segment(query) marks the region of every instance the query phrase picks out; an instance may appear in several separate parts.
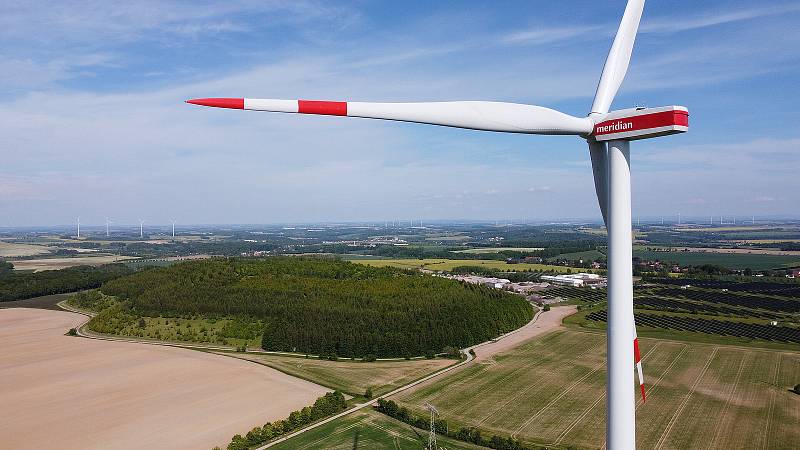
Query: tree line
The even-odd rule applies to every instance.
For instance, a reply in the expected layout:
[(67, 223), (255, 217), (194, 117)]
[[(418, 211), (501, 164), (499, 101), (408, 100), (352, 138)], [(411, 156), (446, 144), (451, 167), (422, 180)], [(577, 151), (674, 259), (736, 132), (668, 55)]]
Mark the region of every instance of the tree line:
[(447, 346), (460, 348), (485, 341), (524, 325), (533, 317), (532, 309), (524, 299), (516, 295), (485, 287), (394, 268), (375, 268), (332, 259), (293, 257), (273, 257), (259, 260), (239, 258), (193, 261), (140, 272), (105, 283), (101, 289), (104, 294), (115, 296), (130, 308), (133, 314), (148, 316), (240, 317), (264, 321), (262, 347), (267, 350), (333, 355), (341, 357), (407, 357), (441, 352)]
[(134, 271), (123, 264), (111, 264), (98, 267), (86, 266), (71, 267), (59, 270), (52, 270), (37, 272), (19, 272), (13, 271), (13, 264), (6, 262), (0, 262), (0, 301), (7, 301), (18, 300), (47, 295), (72, 292), (99, 287), (104, 282), (130, 274)]
[(333, 415), (346, 409), (346, 401), (342, 393), (338, 391), (328, 393), (317, 399), (312, 406), (306, 406), (301, 410), (292, 412), (288, 418), (272, 422), (268, 422), (261, 427), (255, 427), (244, 436), (237, 434), (227, 446), (227, 450), (246, 450), (303, 427), (320, 419)]
[[(526, 446), (520, 441), (512, 438), (495, 435), (488, 439), (484, 438), (480, 430), (474, 427), (462, 427), (457, 430), (450, 430), (445, 419), (434, 419), (434, 426), (436, 433), (455, 439), (498, 450), (533, 450), (533, 448)], [(429, 418), (414, 415), (408, 408), (399, 406), (396, 402), (392, 400), (378, 399), (375, 409), (384, 414), (420, 429), (430, 431), (431, 426)]]

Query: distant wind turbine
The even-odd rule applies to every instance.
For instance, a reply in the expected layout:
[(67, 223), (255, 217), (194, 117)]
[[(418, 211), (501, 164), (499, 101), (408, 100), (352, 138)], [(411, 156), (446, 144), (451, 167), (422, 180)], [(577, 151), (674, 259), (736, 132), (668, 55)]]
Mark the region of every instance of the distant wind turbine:
[(139, 218), (140, 228), (140, 238), (143, 238), (143, 226), (144, 220), (140, 219)]

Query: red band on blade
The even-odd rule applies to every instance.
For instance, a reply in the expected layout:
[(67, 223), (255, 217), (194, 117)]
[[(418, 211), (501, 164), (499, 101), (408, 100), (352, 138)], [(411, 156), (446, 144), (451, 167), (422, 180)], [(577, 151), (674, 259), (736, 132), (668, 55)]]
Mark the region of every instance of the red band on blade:
[(646, 402), (646, 397), (645, 388), (644, 384), (640, 384), (640, 389), (642, 397), (643, 402)]
[(347, 116), (347, 102), (322, 101), (298, 100), (298, 112), (305, 114), (313, 114), (328, 115), (343, 116)]
[(650, 114), (646, 114), (604, 121), (595, 125), (593, 135), (602, 135), (642, 130), (668, 126), (688, 126), (688, 111), (675, 110)]
[(244, 109), (244, 98), (204, 98), (202, 99), (193, 99), (185, 101), (188, 103), (204, 106), (223, 108), (238, 109)]
[(638, 339), (634, 339), (634, 351), (635, 363), (639, 363), (641, 360), (640, 352), (638, 343)]

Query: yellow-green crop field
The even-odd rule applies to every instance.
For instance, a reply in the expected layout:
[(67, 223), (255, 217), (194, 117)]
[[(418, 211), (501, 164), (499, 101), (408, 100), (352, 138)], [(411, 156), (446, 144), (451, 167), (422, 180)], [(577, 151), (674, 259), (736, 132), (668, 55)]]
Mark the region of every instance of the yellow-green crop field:
[[(376, 412), (366, 410), (362, 410), (330, 422), (318, 428), (306, 432), (272, 447), (276, 450), (315, 450), (319, 449), (356, 450), (423, 450), (427, 444), (427, 431), (420, 430)], [(440, 436), (436, 439), (439, 446), (451, 450), (478, 450), (486, 448)]]
[(392, 361), (380, 361), (368, 362), (344, 360), (332, 361), (321, 359), (250, 353), (226, 353), (226, 355), (248, 360), (274, 368), (288, 374), (317, 383), (353, 396), (364, 394), (367, 388), (372, 388), (374, 396), (381, 395), (445, 367), (458, 362), (454, 360), (444, 359), (427, 359)]
[[(800, 352), (778, 351), (651, 339), (640, 339), (648, 391), (648, 402), (636, 401), (637, 448), (656, 449), (795, 449), (800, 447), (800, 396), (789, 390), (800, 381)], [(412, 392), (399, 394), (395, 399), (422, 416), (426, 401), (436, 406), (450, 426), (476, 426), (486, 435), (497, 434), (516, 437), (529, 444), (557, 448), (597, 449), (602, 447), (605, 439), (605, 334), (572, 330), (561, 330), (524, 344), (482, 363), (475, 364)]]

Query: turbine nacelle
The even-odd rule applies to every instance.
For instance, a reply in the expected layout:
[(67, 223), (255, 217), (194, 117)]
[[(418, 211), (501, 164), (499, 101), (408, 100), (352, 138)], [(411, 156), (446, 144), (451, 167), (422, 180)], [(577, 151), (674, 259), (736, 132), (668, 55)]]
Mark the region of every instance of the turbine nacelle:
[(682, 106), (667, 106), (652, 108), (636, 108), (612, 111), (602, 117), (595, 123), (592, 137), (597, 141), (622, 140), (638, 140), (680, 133), (688, 131), (688, 109)]

